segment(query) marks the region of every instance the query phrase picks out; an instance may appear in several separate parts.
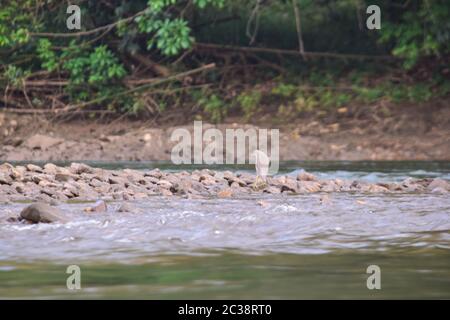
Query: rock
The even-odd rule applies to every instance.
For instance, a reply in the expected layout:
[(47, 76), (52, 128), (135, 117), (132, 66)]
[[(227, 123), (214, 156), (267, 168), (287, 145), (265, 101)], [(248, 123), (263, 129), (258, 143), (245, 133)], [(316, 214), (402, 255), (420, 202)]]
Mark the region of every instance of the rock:
[(299, 184), (299, 192), (303, 193), (318, 192), (320, 191), (321, 187), (320, 183), (316, 181), (300, 181)]
[(22, 166), (18, 166), (16, 167), (11, 169), (10, 175), (13, 179), (18, 181), (22, 180), (27, 170), (26, 167)]
[(24, 146), (31, 149), (37, 149), (46, 150), (51, 147), (55, 146), (63, 142), (65, 140), (57, 138), (56, 138), (49, 136), (38, 134), (36, 134), (27, 139), (23, 144), (23, 146)]
[(55, 175), (58, 173), (58, 167), (55, 165), (51, 163), (47, 163), (46, 165), (45, 163), (43, 170), (46, 174)]
[(233, 189), (229, 187), (227, 187), (223, 189), (218, 192), (217, 195), (220, 198), (230, 198), (233, 194)]
[(172, 196), (173, 194), (170, 190), (166, 189), (163, 189), (163, 187), (160, 191), (161, 195), (166, 196)]
[(99, 188), (105, 185), (106, 184), (102, 182), (96, 178), (92, 179), (89, 183), (90, 186), (94, 187)]
[(237, 177), (233, 177), (230, 179), (224, 178), (228, 180), (230, 184), (236, 183), (240, 185), (242, 187), (246, 186), (248, 184), (245, 181)]
[(377, 193), (384, 193), (389, 192), (389, 189), (386, 187), (381, 185), (377, 185), (377, 184), (375, 185), (371, 185), (370, 189), (369, 190), (370, 192)]
[(11, 223), (15, 223), (20, 222), (20, 217), (10, 217), (6, 219), (6, 222)]
[(437, 188), (440, 188), (447, 191), (450, 191), (450, 183), (445, 180), (437, 178), (436, 178), (427, 186), (427, 190), (432, 191)]
[(319, 202), (322, 206), (323, 205), (331, 203), (331, 199), (329, 195), (326, 194), (321, 196), (320, 195)]
[(71, 180), (74, 178), (70, 175), (61, 173), (57, 173), (56, 175), (55, 173), (55, 180), (59, 182), (66, 182)]
[(162, 174), (160, 170), (159, 169), (155, 169), (153, 170), (152, 170), (144, 174), (144, 176), (149, 177), (151, 177), (159, 179), (162, 177)]
[(123, 202), (117, 210), (117, 212), (128, 212), (132, 213), (137, 211), (137, 210), (134, 206), (127, 202)]
[(281, 193), (281, 192), (280, 188), (273, 186), (269, 186), (264, 189), (264, 192), (272, 194), (277, 194)]
[(145, 179), (144, 180), (144, 175), (140, 172), (136, 170), (126, 169), (123, 170), (123, 171), (126, 175), (128, 179), (129, 180), (136, 184), (141, 184), (145, 185), (147, 183)]
[(367, 185), (362, 185), (360, 189), (361, 192), (374, 193), (384, 193), (389, 192), (389, 189), (385, 187), (379, 185), (373, 184), (365, 184)]
[(297, 181), (291, 178), (286, 176), (282, 176), (272, 180), (273, 185), (281, 188), (281, 192), (287, 192), (285, 191), (292, 192), (298, 192), (298, 186)]
[(166, 180), (160, 180), (158, 183), (159, 186), (164, 189), (170, 190), (171, 186), (172, 188), (172, 183)]
[(11, 185), (11, 184), (13, 180), (10, 175), (6, 173), (0, 172), (0, 185)]
[(187, 195), (187, 199), (205, 199), (205, 197), (199, 194), (194, 194), (190, 193), (188, 194)]
[(108, 180), (109, 184), (115, 184), (119, 185), (128, 186), (129, 184), (128, 180), (124, 178), (116, 176), (111, 176)]
[[(331, 180), (324, 183), (321, 188), (321, 191), (326, 192), (336, 192), (340, 190), (340, 187), (332, 180)], [(310, 180), (305, 180), (308, 181)]]
[(99, 200), (92, 206), (84, 209), (85, 212), (95, 212), (99, 213), (102, 212), (106, 212), (107, 210), (107, 206), (104, 200)]
[(205, 185), (215, 185), (216, 183), (216, 182), (215, 178), (210, 175), (206, 175), (204, 174), (200, 176), (200, 182)]
[(9, 199), (4, 196), (0, 194), (0, 204), (4, 205), (6, 204), (10, 204), (10, 203)]
[(70, 198), (74, 197), (78, 197), (80, 194), (80, 193), (77, 187), (74, 185), (70, 183), (64, 183), (63, 188), (63, 193)]
[(209, 169), (203, 169), (199, 172), (201, 172), (201, 175), (206, 175), (215, 176), (215, 172)]
[(317, 181), (317, 178), (312, 174), (305, 171), (301, 171), (297, 176), (297, 180), (302, 181)]
[(85, 164), (79, 163), (72, 163), (70, 166), (70, 171), (75, 174), (89, 173), (93, 173), (94, 171), (95, 170), (91, 167)]
[(232, 182), (230, 186), (231, 188), (236, 189), (241, 189), (241, 185), (237, 182)]
[(257, 202), (257, 204), (263, 207), (266, 207), (270, 206), (269, 203), (268, 203), (265, 201), (261, 200)]
[(438, 187), (434, 188), (431, 192), (431, 193), (438, 194), (446, 194), (449, 192), (445, 189), (440, 187)]
[(246, 174), (242, 174), (239, 176), (239, 180), (240, 179), (246, 183), (248, 185), (254, 184), (256, 181), (256, 176), (254, 175)]
[(139, 192), (134, 195), (134, 199), (140, 200), (148, 198), (148, 194), (147, 193)]
[(67, 220), (62, 214), (59, 209), (56, 208), (44, 203), (34, 203), (22, 210), (20, 217), (28, 221), (35, 223), (43, 223), (62, 222), (66, 222)]
[(14, 202), (21, 202), (33, 200), (35, 200), (30, 197), (19, 194), (13, 194), (8, 196), (9, 201)]
[(25, 193), (25, 185), (24, 183), (16, 182), (12, 184), (12, 187), (19, 193), (23, 193), (21, 194)]
[(402, 191), (402, 186), (400, 184), (396, 183), (389, 183), (388, 182), (387, 187), (390, 191)]
[(424, 191), (425, 187), (417, 183), (418, 179), (408, 178), (401, 183), (403, 191), (412, 192)]
[(11, 172), (9, 171), (15, 167), (9, 163), (5, 163), (7, 162), (0, 164), (0, 172)]
[(125, 200), (124, 197), (124, 193), (122, 192), (116, 192), (118, 193), (113, 193), (112, 196), (114, 200)]
[(53, 198), (58, 200), (60, 201), (64, 201), (64, 202), (68, 200), (70, 200), (68, 199), (73, 197), (69, 197), (62, 192), (58, 191), (55, 191), (52, 196)]

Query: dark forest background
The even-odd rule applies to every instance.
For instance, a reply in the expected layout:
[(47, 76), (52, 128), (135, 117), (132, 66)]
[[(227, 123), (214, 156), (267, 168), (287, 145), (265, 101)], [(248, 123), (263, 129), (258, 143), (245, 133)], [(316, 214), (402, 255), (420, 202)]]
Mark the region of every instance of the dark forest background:
[[(257, 0), (247, 1), (225, 0), (99, 0), (71, 1), (81, 7), (81, 30), (66, 30), (68, 1), (3, 1), (0, 10), (0, 109), (21, 113), (57, 114), (66, 117), (82, 116), (95, 117), (125, 115), (131, 118), (157, 117), (162, 121), (186, 121), (194, 118), (220, 122), (231, 116), (238, 116), (246, 122), (268, 113), (274, 119), (285, 121), (307, 114), (343, 113), (351, 106), (381, 105), (390, 107), (398, 103), (415, 104), (448, 97), (450, 90), (450, 3), (445, 0), (414, 1), (312, 0)], [(381, 30), (368, 30), (366, 7), (375, 4), (381, 8)]]

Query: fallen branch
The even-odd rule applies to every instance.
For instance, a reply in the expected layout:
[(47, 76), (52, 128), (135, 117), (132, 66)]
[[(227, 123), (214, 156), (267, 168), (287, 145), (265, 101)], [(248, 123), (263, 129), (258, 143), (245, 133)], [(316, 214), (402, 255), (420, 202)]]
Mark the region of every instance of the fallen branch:
[(325, 52), (307, 52), (301, 53), (297, 50), (283, 49), (266, 48), (256, 47), (247, 47), (226, 45), (203, 43), (196, 43), (195, 45), (197, 49), (227, 50), (232, 51), (236, 51), (258, 53), (266, 53), (284, 55), (286, 55), (312, 57), (335, 58), (344, 59), (368, 59), (391, 60), (395, 60), (395, 58), (391, 56), (387, 55), (377, 55), (355, 54), (348, 54)]
[(170, 71), (168, 68), (157, 63), (152, 60), (147, 56), (142, 55), (138, 53), (136, 53), (129, 55), (135, 60), (149, 68), (158, 75), (160, 76), (167, 77), (170, 75)]
[(177, 74), (164, 78), (157, 79), (147, 84), (138, 87), (123, 91), (111, 96), (106, 97), (102, 97), (86, 102), (75, 105), (70, 105), (64, 108), (55, 110), (55, 113), (65, 112), (81, 108), (101, 102), (108, 99), (115, 98), (128, 94), (136, 92), (153, 87), (154, 86), (168, 82), (177, 80), (193, 74), (205, 71), (210, 69), (215, 68), (215, 64), (213, 63), (198, 68)]

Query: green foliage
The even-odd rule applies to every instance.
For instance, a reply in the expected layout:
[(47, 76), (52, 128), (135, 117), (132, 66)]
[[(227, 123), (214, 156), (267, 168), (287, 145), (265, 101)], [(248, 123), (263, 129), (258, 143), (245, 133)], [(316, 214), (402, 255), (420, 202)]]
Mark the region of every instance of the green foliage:
[(371, 103), (375, 102), (382, 97), (385, 93), (386, 92), (382, 89), (384, 88), (377, 87), (369, 88), (370, 87), (357, 86), (353, 86), (353, 90), (356, 94), (359, 100), (360, 100), (366, 103)]
[(256, 90), (250, 90), (252, 91), (243, 92), (237, 97), (237, 101), (240, 105), (243, 112), (246, 120), (250, 120), (251, 118), (255, 113), (258, 109), (262, 96), (261, 92)]
[(309, 95), (305, 96), (301, 94), (295, 99), (294, 103), (295, 109), (298, 113), (305, 112), (309, 112), (315, 110), (315, 108), (320, 104), (314, 95)]
[(198, 100), (198, 105), (208, 114), (211, 121), (216, 122), (220, 122), (226, 116), (227, 112), (226, 106), (224, 101), (218, 96), (216, 94), (212, 94), (212, 95), (207, 97), (203, 97)]
[(55, 70), (58, 66), (57, 58), (55, 53), (52, 49), (52, 45), (50, 41), (48, 39), (44, 38), (39, 40), (38, 44), (37, 49), (38, 56), (42, 62), (42, 68), (46, 69), (46, 70), (51, 72)]
[[(248, 46), (247, 24), (255, 2), (245, 2), (234, 0), (169, 0), (101, 1), (87, 0), (78, 2), (83, 10), (82, 31), (88, 31), (103, 26), (113, 26), (98, 32), (75, 37), (46, 36), (42, 33), (66, 33), (67, 1), (53, 1), (18, 0), (2, 2), (0, 9), (0, 85), (20, 87), (30, 74), (44, 74), (47, 79), (66, 80), (69, 85), (55, 89), (64, 103), (101, 99), (101, 103), (95, 107), (137, 113), (149, 106), (142, 94), (137, 92), (118, 98), (117, 93), (128, 89), (123, 80), (127, 74), (132, 81), (139, 77), (155, 77), (155, 70), (129, 56), (138, 52), (152, 64), (169, 65), (170, 72), (182, 71), (215, 61), (218, 67), (214, 73), (194, 75), (193, 84), (220, 83), (220, 91), (212, 90), (193, 100), (212, 121), (222, 121), (229, 110), (225, 101), (235, 102), (247, 121), (260, 110), (264, 94), (264, 105), (279, 106), (280, 113), (289, 116), (305, 112), (322, 112), (357, 102), (374, 104), (382, 100), (395, 102), (412, 101), (426, 101), (435, 96), (448, 94), (450, 85), (443, 71), (447, 66), (427, 69), (430, 78), (442, 74), (439, 83), (369, 83), (361, 70), (374, 65), (384, 67), (384, 62), (350, 63), (346, 60), (322, 59), (302, 59), (268, 54), (209, 51), (194, 46), (196, 41)], [(348, 53), (382, 54), (391, 53), (403, 60), (405, 68), (410, 69), (422, 61), (449, 61), (450, 24), (448, 0), (400, 2), (383, 0), (375, 2), (382, 8), (382, 30), (370, 31), (358, 27), (358, 0), (327, 1), (297, 0), (301, 11), (303, 36), (306, 50)], [(259, 13), (259, 28), (255, 35), (255, 47), (298, 49), (298, 44), (292, 0), (262, 1)], [(276, 80), (267, 70), (252, 74), (251, 80), (239, 78), (241, 66), (258, 63), (260, 58), (287, 69), (285, 81)], [(156, 112), (167, 111), (184, 102), (180, 95), (154, 95)], [(266, 80), (270, 83), (278, 82), (268, 93), (257, 84)], [(30, 100), (47, 100), (30, 92)], [(223, 60), (230, 72), (220, 68)], [(239, 94), (240, 88), (255, 86)], [(182, 55), (192, 49), (192, 54)]]
[[(123, 66), (119, 63), (118, 59), (106, 46), (102, 45), (102, 46), (97, 47), (91, 52), (84, 50), (76, 49), (71, 46), (62, 53), (61, 58), (67, 58), (63, 64), (63, 69), (69, 72), (70, 77), (69, 78), (73, 85), (78, 85), (86, 83), (93, 85), (105, 85), (125, 76), (126, 72)], [(75, 56), (71, 57), (74, 53), (75, 49)]]
[(8, 65), (4, 73), (4, 75), (8, 83), (15, 87), (21, 87), (24, 79), (25, 78), (30, 74), (29, 71), (25, 71), (19, 67), (12, 65)]
[(390, 98), (394, 102), (401, 102), (405, 101), (412, 102), (424, 102), (429, 100), (433, 95), (430, 86), (423, 84), (419, 83), (414, 85), (408, 86), (403, 85), (393, 86), (389, 93)]
[(98, 47), (91, 53), (89, 55), (87, 60), (88, 64), (88, 84), (106, 84), (115, 79), (119, 79), (125, 76), (126, 72), (124, 68), (118, 61), (117, 57), (115, 57), (113, 53), (104, 45)]
[[(194, 40), (193, 38), (189, 36), (191, 31), (187, 24), (187, 21), (180, 19), (176, 19), (172, 20), (166, 19), (159, 27), (159, 29), (156, 33), (156, 44), (157, 48), (161, 50), (163, 54), (168, 56), (180, 54), (181, 50), (190, 48)], [(154, 39), (150, 39), (148, 42), (148, 50), (154, 45)]]
[(277, 86), (272, 89), (272, 93), (283, 97), (291, 97), (298, 89), (298, 87), (294, 85), (291, 84), (279, 83)]
[[(148, 0), (148, 10), (142, 15), (135, 18), (139, 31), (151, 35), (147, 42), (147, 49), (149, 50), (155, 47), (161, 51), (165, 56), (173, 56), (177, 55), (184, 50), (191, 48), (195, 38), (191, 36), (192, 31), (187, 20), (180, 17), (175, 17), (166, 18), (167, 14), (163, 12), (165, 8), (172, 7), (176, 8), (180, 1), (176, 0)], [(202, 10), (209, 4), (221, 8), (225, 5), (225, 0), (194, 0), (192, 3)]]
[(394, 20), (385, 22), (381, 31), (382, 36), (379, 41), (388, 42), (392, 41), (394, 45), (392, 53), (396, 56), (404, 58), (404, 67), (409, 69), (416, 65), (420, 58), (429, 56), (440, 57), (450, 53), (450, 7), (447, 0), (438, 0), (434, 1), (417, 1), (413, 7), (403, 13), (398, 20)]
[(226, 0), (194, 0), (193, 3), (202, 9), (206, 7), (209, 4), (219, 8), (223, 8)]
[[(51, 43), (46, 39), (40, 41), (37, 49), (42, 62), (42, 66), (51, 71), (55, 69), (61, 64), (61, 68), (69, 74), (69, 85), (66, 92), (74, 99), (78, 101), (85, 101), (95, 98), (104, 98), (115, 94), (120, 88), (120, 84), (117, 88), (118, 81), (126, 75), (126, 70), (115, 55), (105, 45), (99, 46), (90, 51), (90, 48), (84, 48), (77, 46), (76, 42), (72, 41), (68, 47), (63, 49), (59, 57), (55, 52), (50, 49)], [(85, 86), (89, 83), (89, 87)]]
[(27, 27), (32, 19), (33, 21), (31, 14), (21, 11), (25, 8), (28, 8), (32, 6), (33, 1), (12, 1), (6, 5), (2, 5), (0, 9), (0, 47), (12, 47), (18, 45), (22, 45), (28, 42), (29, 38)]

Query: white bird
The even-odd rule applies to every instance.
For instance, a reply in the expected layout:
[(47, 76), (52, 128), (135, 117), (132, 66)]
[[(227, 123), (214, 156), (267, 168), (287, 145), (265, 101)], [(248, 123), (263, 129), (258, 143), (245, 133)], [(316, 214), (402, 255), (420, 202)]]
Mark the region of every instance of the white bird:
[(255, 164), (256, 174), (257, 174), (255, 182), (255, 186), (258, 187), (258, 183), (261, 179), (264, 185), (265, 184), (269, 169), (270, 161), (269, 157), (262, 151), (258, 150), (253, 151), (253, 155), (255, 158)]

